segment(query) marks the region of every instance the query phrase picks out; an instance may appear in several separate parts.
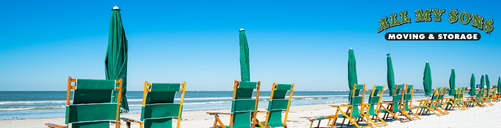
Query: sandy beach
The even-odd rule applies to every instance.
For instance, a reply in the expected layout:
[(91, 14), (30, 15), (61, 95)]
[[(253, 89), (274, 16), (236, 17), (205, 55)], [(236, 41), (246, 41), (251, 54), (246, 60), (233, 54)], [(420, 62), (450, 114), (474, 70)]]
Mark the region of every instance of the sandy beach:
[[(497, 127), (501, 124), (497, 118), (501, 112), (501, 103), (494, 103), (494, 105), (489, 107), (474, 107), (464, 111), (456, 109), (450, 110), (450, 114), (442, 116), (430, 115), (420, 115), (421, 120), (412, 121), (404, 123), (394, 120), (387, 121), (389, 125), (384, 127), (391, 128), (402, 128), (404, 127), (409, 128), (442, 127), (456, 128), (483, 127)], [(330, 104), (317, 104), (313, 105), (309, 105), (291, 106), (289, 116), (287, 120), (288, 126), (291, 128), (308, 128), (311, 122), (306, 118), (332, 114), (335, 113), (335, 108), (327, 106)], [(43, 123), (49, 123), (64, 124), (64, 117), (58, 117), (56, 118), (28, 119), (18, 119), (0, 120), (0, 126), (4, 128), (46, 128)], [(208, 111), (185, 111), (183, 114), (183, 120), (181, 123), (181, 128), (210, 128), (214, 121), (214, 117), (205, 113)], [(121, 117), (136, 119), (140, 118), (140, 113), (134, 113), (132, 114), (122, 114)], [(220, 116), (220, 119), (222, 119), (223, 123), (229, 123), (229, 116)], [(321, 122), (321, 128), (326, 128), (327, 120)], [(266, 119), (264, 114), (259, 114), (258, 119), (262, 120)], [(213, 110), (213, 112), (229, 112), (229, 109), (223, 110)], [(131, 128), (137, 128), (139, 124), (133, 124)], [(126, 124), (122, 122), (121, 127), (126, 128)], [(259, 108), (260, 110), (264, 110), (264, 108)], [(314, 124), (315, 127), (316, 122)]]

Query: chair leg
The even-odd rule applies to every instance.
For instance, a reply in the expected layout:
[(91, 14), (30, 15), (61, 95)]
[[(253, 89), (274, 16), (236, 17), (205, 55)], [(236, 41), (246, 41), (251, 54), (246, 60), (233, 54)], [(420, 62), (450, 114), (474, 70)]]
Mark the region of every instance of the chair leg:
[(131, 122), (126, 122), (126, 124), (127, 128), (130, 128), (131, 124)]

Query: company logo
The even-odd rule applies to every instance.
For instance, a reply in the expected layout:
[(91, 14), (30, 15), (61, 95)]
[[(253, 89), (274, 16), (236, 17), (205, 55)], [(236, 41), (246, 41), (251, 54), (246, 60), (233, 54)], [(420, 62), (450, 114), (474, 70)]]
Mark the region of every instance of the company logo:
[[(424, 40), (428, 41), (435, 40), (435, 41), (452, 40), (458, 41), (459, 40), (467, 41), (476, 40), (480, 40), (481, 36), (479, 32), (424, 32), (420, 33), (398, 32), (390, 32), (385, 34), (385, 39), (390, 41), (407, 40)], [(453, 24), (457, 23), (459, 21), (461, 24), (466, 25), (471, 24), (471, 26), (485, 32), (485, 33), (490, 34), (494, 29), (494, 23), (493, 19), (485, 19), (481, 16), (474, 13), (470, 13), (466, 11), (459, 13), (457, 9), (451, 10), (447, 13), (448, 15), (447, 21)], [(389, 18), (386, 16), (379, 20), (379, 27), (377, 32), (380, 33), (383, 31), (393, 27), (411, 23), (411, 18), (407, 16), (408, 12), (406, 11), (402, 11), (398, 13), (400, 16), (400, 20), (396, 18), (398, 17), (397, 13), (394, 14), (390, 14)], [(442, 15), (447, 11), (444, 9), (424, 9), (424, 12), (422, 9), (418, 9), (414, 11), (416, 17), (413, 21), (417, 23), (422, 22), (432, 22), (432, 12), (434, 16), (433, 21), (436, 22), (442, 22)]]

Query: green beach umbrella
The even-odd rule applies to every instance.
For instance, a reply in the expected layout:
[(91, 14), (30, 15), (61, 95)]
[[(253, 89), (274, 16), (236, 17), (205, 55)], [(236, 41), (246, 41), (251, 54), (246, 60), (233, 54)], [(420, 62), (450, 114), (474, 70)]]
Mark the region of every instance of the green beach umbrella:
[[(112, 10), (112, 14), (111, 19), (109, 31), (108, 44), (105, 61), (106, 79), (109, 80), (116, 80), (121, 79), (123, 80), (122, 87), (121, 102), (121, 106), (122, 110), (129, 111), (126, 95), (127, 81), (127, 70), (128, 48), (128, 42), (126, 38), (124, 28), (123, 28), (120, 10), (116, 5)], [(114, 101), (117, 101), (117, 92), (115, 92), (115, 97)]]
[(455, 85), (455, 76), (456, 78), (455, 74), (455, 70), (456, 69), (452, 68), (450, 77), (449, 82), (450, 89), (449, 94), (449, 96), (452, 96), (456, 94)]
[(484, 75), (481, 76), (480, 85), (480, 89), (483, 89), (484, 87)]
[(392, 96), (393, 96), (395, 88), (394, 71), (393, 72), (392, 60), (389, 52), (387, 55), (387, 82), (389, 90), (389, 95)]
[(488, 76), (486, 73), (485, 77), (486, 85), (487, 89), (490, 89), (490, 81)]
[(472, 72), (472, 75), (470, 81), (470, 88), (469, 95), (471, 96), (475, 96), (476, 94), (475, 80), (475, 76)]
[(425, 96), (430, 96), (432, 89), (432, 82), (431, 71), (430, 67), (429, 62), (426, 62), (423, 79), (423, 85), (425, 92)]
[[(357, 76), (356, 65), (356, 61), (354, 53), (354, 51), (351, 47), (349, 50), (348, 67), (348, 81), (350, 90), (354, 89), (353, 88), (353, 85), (358, 83)], [(350, 95), (351, 97), (351, 94)]]
[(243, 28), (241, 28), (239, 33), (239, 37), (240, 55), (240, 59), (241, 77), (241, 81), (250, 81), (250, 73), (249, 56), (249, 50), (246, 36), (245, 31)]
[(348, 82), (350, 91), (349, 92), (349, 98), (348, 98), (351, 103), (352, 90), (351, 92), (352, 88), (353, 90), (353, 85), (358, 83), (357, 76), (356, 65), (356, 61), (353, 49), (351, 47), (349, 50), (348, 67)]

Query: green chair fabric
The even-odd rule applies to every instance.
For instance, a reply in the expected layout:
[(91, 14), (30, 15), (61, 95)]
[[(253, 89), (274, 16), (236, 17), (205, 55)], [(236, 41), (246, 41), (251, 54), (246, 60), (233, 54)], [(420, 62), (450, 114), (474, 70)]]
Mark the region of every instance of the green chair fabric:
[(66, 107), (66, 118), (65, 123), (74, 128), (81, 128), (104, 127), (110, 127), (110, 121), (116, 121), (117, 115), (117, 103), (112, 103), (112, 93), (115, 89), (116, 84), (115, 80), (105, 80), (83, 79), (77, 79), (75, 84), (76, 86), (74, 92), (73, 99), (73, 103)]
[(406, 89), (405, 88), (405, 93), (403, 99), (404, 102), (405, 100), (404, 107), (405, 111), (412, 111), (410, 104), (411, 101), (412, 103), (411, 99), (412, 101), (413, 89), (414, 85), (408, 85)]
[(232, 102), (231, 112), (233, 115), (233, 128), (248, 128), (252, 125), (251, 116), (252, 112), (255, 111), (255, 106), (257, 106), (256, 101), (256, 99), (252, 99), (252, 96), (254, 91), (257, 87), (257, 82), (240, 81), (236, 90), (235, 98)]
[(370, 115), (378, 115), (375, 111), (375, 110), (377, 106), (380, 101), (380, 99), (382, 96), (381, 94), (383, 90), (384, 86), (376, 86), (376, 87), (373, 91), (373, 92), (369, 98), (368, 103), (369, 105), (370, 103), (370, 106), (367, 113)]
[[(365, 92), (365, 88), (364, 84), (357, 84), (356, 87), (353, 88), (352, 94), (354, 94), (351, 98), (350, 102), (349, 102), (352, 106), (351, 115), (355, 118), (359, 118), (363, 117), (360, 112), (360, 105), (362, 105), (363, 101), (363, 93)], [(346, 116), (342, 115), (338, 115), (338, 118), (346, 118)], [(362, 95), (360, 95), (360, 92), (362, 92)]]
[(180, 109), (179, 110), (180, 106), (182, 112), (182, 106), (178, 103), (173, 103), (177, 92), (180, 91), (181, 83), (151, 83), (151, 87), (149, 92), (147, 92), (144, 106), (142, 106), (141, 115), (141, 121), (143, 121), (143, 126), (146, 128), (158, 128), (165, 127), (172, 128), (172, 118), (178, 118)]
[[(273, 99), (269, 101), (268, 108), (269, 116), (267, 119), (268, 123), (267, 125), (271, 127), (284, 127), (282, 115), (282, 111), (287, 109), (289, 105), (289, 99), (285, 99), (285, 97), (288, 91), (290, 93), (292, 86), (292, 84), (277, 84), (276, 90), (274, 90), (272, 98), (274, 98)], [(255, 125), (258, 126), (260, 125)]]
[[(399, 101), (400, 103), (402, 99), (402, 90), (404, 87), (404, 85), (402, 84), (398, 85), (397, 85), (394, 91), (395, 94), (392, 96), (393, 108), (389, 111), (392, 111), (394, 113), (401, 112), (399, 105)], [(389, 112), (385, 110), (381, 110), (382, 113), (387, 113)]]

